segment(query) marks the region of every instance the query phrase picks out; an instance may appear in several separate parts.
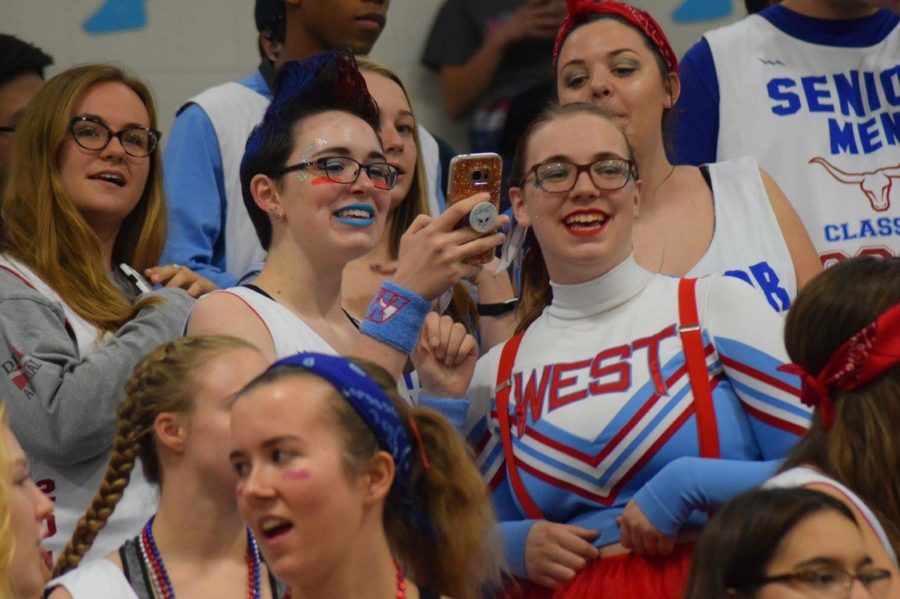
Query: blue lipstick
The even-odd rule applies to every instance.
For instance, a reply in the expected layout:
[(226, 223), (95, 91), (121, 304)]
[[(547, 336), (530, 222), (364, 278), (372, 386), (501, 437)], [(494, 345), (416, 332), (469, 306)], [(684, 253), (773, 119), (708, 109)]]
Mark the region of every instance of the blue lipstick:
[(367, 227), (374, 223), (375, 212), (372, 206), (365, 204), (353, 204), (344, 207), (333, 214), (337, 221), (343, 224), (359, 227)]

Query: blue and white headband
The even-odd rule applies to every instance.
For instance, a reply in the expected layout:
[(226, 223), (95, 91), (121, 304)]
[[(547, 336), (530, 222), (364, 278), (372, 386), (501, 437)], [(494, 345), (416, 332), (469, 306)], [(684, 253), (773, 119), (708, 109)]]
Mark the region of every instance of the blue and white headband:
[(279, 360), (272, 364), (268, 370), (286, 366), (300, 368), (321, 377), (327, 381), (345, 398), (374, 434), (380, 446), (391, 454), (395, 463), (398, 483), (404, 488), (408, 488), (412, 466), (412, 448), (409, 437), (391, 400), (379, 385), (360, 367), (343, 357), (310, 352), (303, 352)]

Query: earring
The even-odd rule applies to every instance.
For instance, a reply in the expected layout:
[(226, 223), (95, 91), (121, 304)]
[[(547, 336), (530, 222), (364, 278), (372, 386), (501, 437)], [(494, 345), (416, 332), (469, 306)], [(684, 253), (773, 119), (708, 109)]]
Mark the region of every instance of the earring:
[(285, 213), (274, 206), (270, 206), (270, 211), (275, 218), (282, 223), (286, 222), (287, 218)]

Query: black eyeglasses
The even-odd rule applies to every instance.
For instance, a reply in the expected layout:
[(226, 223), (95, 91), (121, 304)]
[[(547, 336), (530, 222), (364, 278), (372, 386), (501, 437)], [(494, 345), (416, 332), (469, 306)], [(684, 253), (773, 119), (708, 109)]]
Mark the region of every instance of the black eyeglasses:
[(72, 119), (70, 129), (73, 137), (78, 145), (89, 150), (101, 150), (107, 147), (113, 137), (118, 138), (126, 153), (135, 157), (144, 157), (150, 155), (156, 147), (161, 136), (161, 132), (144, 127), (134, 126), (126, 128), (114, 133), (103, 123), (89, 116), (79, 116)]
[(837, 567), (823, 567), (819, 568), (799, 570), (779, 575), (762, 578), (757, 582), (757, 586), (761, 586), (775, 583), (786, 583), (791, 584), (800, 589), (808, 591), (811, 597), (842, 599), (848, 596), (854, 580), (858, 580), (868, 591), (874, 599), (880, 599), (886, 596), (890, 586), (891, 572), (881, 568), (870, 568), (862, 572), (854, 574)]
[(327, 179), (335, 183), (352, 184), (357, 180), (361, 171), (364, 169), (375, 187), (382, 190), (390, 190), (396, 185), (398, 172), (396, 168), (385, 162), (376, 162), (364, 164), (352, 158), (341, 156), (329, 156), (310, 161), (282, 167), (280, 175), (295, 171), (305, 170), (311, 167), (323, 173)]
[(616, 190), (622, 188), (635, 176), (634, 163), (628, 160), (620, 159), (602, 159), (588, 164), (576, 164), (566, 161), (554, 161), (546, 162), (535, 165), (528, 170), (523, 178), (522, 183), (531, 175), (535, 174), (535, 186), (548, 192), (565, 192), (572, 189), (581, 173), (587, 171), (594, 185), (603, 190)]

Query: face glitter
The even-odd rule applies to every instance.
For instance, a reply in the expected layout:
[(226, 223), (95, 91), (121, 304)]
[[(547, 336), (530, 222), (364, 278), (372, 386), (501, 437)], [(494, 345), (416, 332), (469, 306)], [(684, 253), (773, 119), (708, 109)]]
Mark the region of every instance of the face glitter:
[[(301, 158), (301, 162), (309, 162), (311, 154), (327, 144), (327, 140), (320, 138), (315, 138), (311, 144), (306, 148)], [(307, 178), (306, 170), (300, 170), (298, 173), (298, 177), (301, 182), (306, 182)]]

